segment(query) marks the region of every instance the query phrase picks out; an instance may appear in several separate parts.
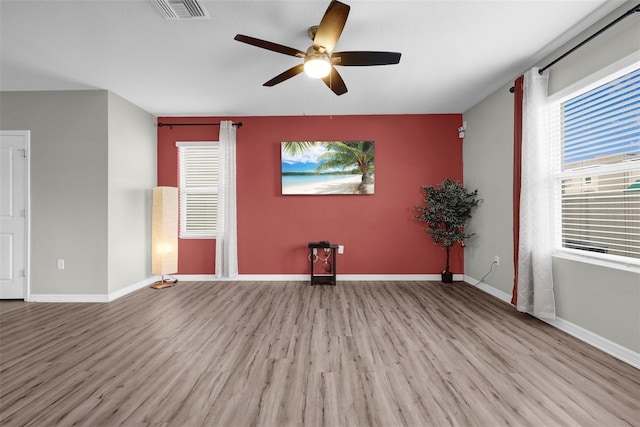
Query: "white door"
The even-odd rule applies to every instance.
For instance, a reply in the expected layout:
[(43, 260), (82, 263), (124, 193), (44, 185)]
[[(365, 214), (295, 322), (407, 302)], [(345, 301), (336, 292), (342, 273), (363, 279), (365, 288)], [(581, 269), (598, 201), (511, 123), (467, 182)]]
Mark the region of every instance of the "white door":
[(0, 131), (0, 299), (25, 299), (27, 284), (27, 231), (28, 171), (28, 164), (27, 157), (29, 145), (29, 131)]

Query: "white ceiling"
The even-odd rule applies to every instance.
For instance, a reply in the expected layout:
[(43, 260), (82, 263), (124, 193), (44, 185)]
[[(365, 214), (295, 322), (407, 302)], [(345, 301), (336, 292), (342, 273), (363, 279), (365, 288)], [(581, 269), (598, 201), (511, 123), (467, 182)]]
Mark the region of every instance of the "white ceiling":
[(175, 21), (165, 20), (149, 0), (39, 0), (0, 0), (0, 87), (1, 91), (45, 90), (108, 89), (155, 115), (214, 115), (225, 116), (462, 113), (585, 28), (624, 3), (620, 0), (510, 1), (485, 0), (379, 1), (342, 0), (351, 6), (350, 15), (335, 51), (360, 50), (400, 51), (403, 57), (398, 65), (370, 67), (337, 67), (350, 92), (338, 97), (321, 82), (302, 74), (268, 89), (261, 84), (302, 60), (234, 41), (237, 32), (303, 50), (311, 44), (306, 34), (308, 27), (319, 23), (330, 1), (202, 1), (212, 19)]

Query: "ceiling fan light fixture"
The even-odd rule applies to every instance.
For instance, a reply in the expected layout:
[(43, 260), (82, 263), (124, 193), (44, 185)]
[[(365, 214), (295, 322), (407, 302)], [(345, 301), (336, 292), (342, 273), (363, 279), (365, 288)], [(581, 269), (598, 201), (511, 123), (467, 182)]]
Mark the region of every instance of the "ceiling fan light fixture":
[(328, 55), (319, 53), (315, 53), (313, 54), (307, 54), (304, 64), (304, 70), (307, 75), (313, 78), (320, 79), (325, 77), (330, 74), (331, 68), (331, 64)]

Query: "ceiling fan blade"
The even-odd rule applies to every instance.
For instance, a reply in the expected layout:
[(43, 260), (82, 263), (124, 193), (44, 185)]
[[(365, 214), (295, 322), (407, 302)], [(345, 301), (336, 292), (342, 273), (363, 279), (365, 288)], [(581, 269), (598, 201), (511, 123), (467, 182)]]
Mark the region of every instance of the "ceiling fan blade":
[(322, 52), (321, 48), (324, 48), (325, 53), (330, 53), (334, 49), (343, 30), (350, 10), (350, 6), (335, 0), (333, 0), (327, 9), (317, 29), (313, 42), (313, 47), (318, 51)]
[(267, 41), (244, 35), (238, 34), (234, 37), (234, 41), (235, 40), (265, 49), (292, 56), (303, 58), (306, 56), (306, 53), (296, 49), (282, 45)]
[(343, 94), (347, 92), (347, 88), (343, 80), (335, 68), (331, 66), (331, 71), (329, 75), (323, 78), (322, 79), (327, 86), (338, 96)]
[(268, 81), (262, 85), (270, 87), (280, 83), (303, 72), (304, 70), (304, 64), (299, 64), (289, 69)]
[(402, 53), (392, 52), (364, 51), (349, 51), (347, 52), (334, 52), (331, 56), (331, 61), (333, 65), (350, 66), (366, 66), (385, 65), (398, 64)]

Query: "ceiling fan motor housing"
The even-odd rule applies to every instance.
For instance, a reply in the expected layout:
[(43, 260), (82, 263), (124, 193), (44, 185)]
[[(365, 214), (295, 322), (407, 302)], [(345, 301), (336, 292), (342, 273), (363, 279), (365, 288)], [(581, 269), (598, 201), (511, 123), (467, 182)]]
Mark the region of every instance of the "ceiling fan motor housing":
[(315, 38), (316, 33), (318, 29), (318, 25), (315, 25), (308, 28), (307, 33), (308, 37), (313, 41)]

